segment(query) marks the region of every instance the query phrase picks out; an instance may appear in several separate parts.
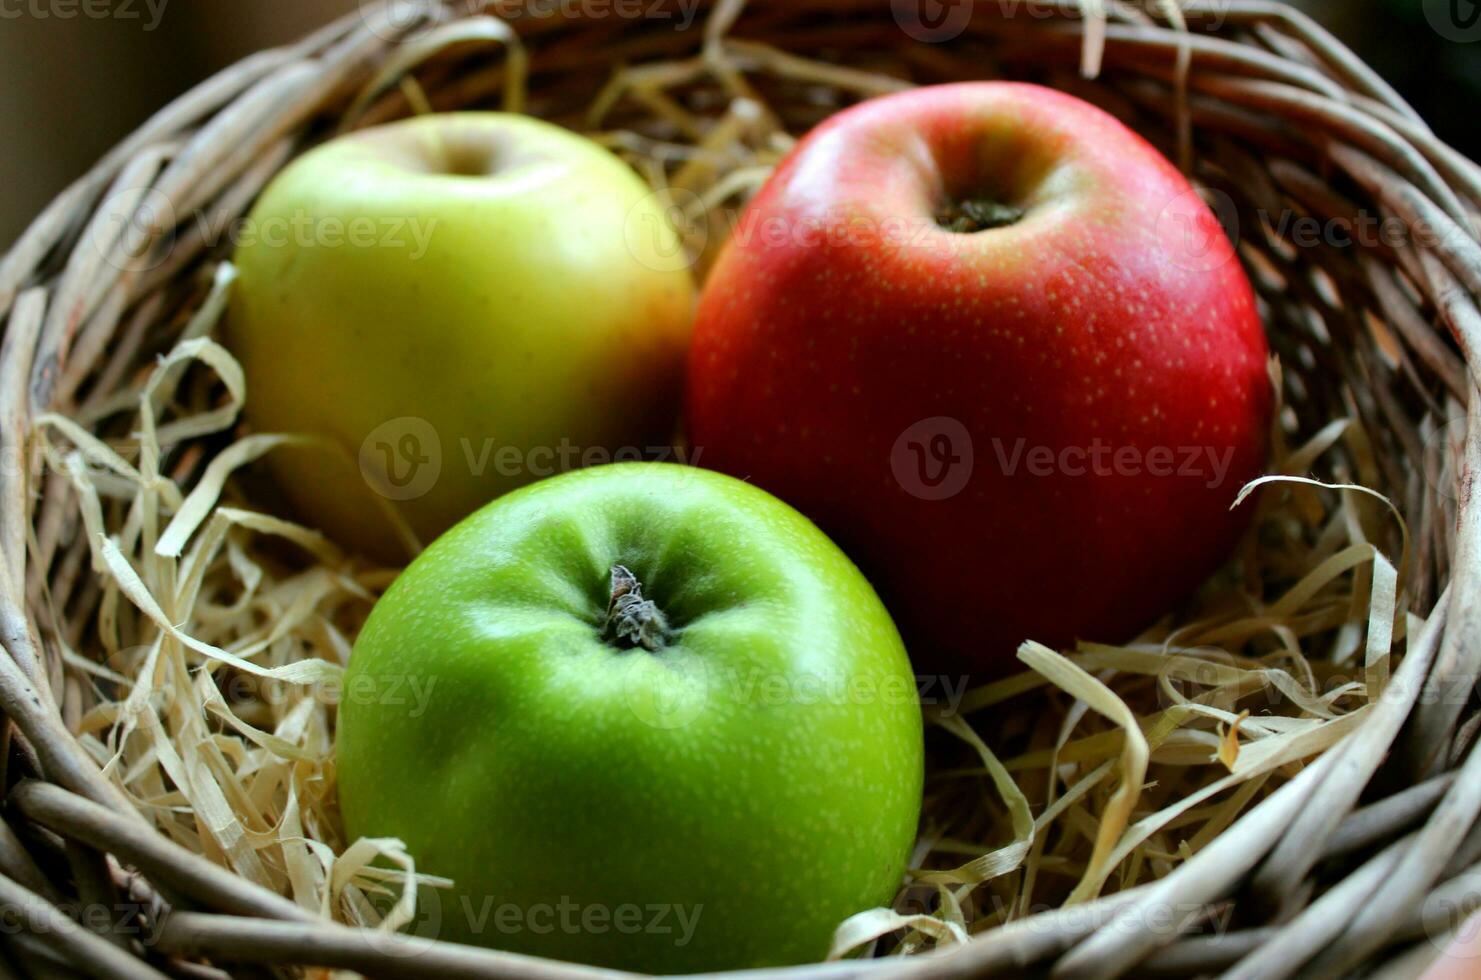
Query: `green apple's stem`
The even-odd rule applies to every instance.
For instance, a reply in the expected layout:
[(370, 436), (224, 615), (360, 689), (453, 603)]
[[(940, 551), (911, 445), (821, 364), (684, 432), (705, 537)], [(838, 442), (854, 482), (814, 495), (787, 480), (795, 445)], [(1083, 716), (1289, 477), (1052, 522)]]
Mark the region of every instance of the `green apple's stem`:
[(973, 198), (960, 201), (949, 201), (936, 216), (938, 224), (950, 231), (961, 233), (972, 233), (1011, 225), (1021, 220), (1025, 213), (1023, 209), (986, 198)]
[(672, 635), (665, 615), (654, 602), (643, 598), (641, 583), (629, 569), (619, 563), (611, 567), (611, 591), (603, 639), (626, 648), (639, 646), (651, 652), (661, 649), (671, 641)]

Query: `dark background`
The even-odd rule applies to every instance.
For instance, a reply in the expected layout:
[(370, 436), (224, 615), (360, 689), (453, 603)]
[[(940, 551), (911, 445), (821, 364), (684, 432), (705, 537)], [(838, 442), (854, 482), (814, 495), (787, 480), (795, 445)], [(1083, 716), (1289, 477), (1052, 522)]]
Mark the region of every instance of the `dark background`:
[[(0, 249), (8, 246), (43, 205), (153, 111), (207, 75), (257, 49), (294, 40), (335, 16), (356, 9), (357, 0), (0, 0), (0, 175)], [(1481, 37), (1481, 0), (1298, 0), (1300, 5), (1350, 44), (1413, 102), (1443, 137), (1475, 160), (1481, 153), (1481, 40), (1461, 42), (1442, 35)], [(161, 15), (150, 30), (151, 4)]]

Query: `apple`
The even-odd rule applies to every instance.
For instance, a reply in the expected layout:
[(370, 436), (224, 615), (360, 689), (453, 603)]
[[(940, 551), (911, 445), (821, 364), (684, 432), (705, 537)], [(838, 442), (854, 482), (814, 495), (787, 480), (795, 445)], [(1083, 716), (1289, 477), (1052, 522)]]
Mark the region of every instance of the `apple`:
[(228, 316), (227, 336), (247, 375), (247, 418), (258, 430), (315, 436), (314, 445), (278, 450), (269, 459), (290, 502), (314, 525), (354, 548), (386, 561), (402, 559), (484, 503), (545, 474), (629, 452), (630, 456), (662, 455), (677, 425), (696, 288), (689, 270), (668, 259), (680, 246), (648, 188), (627, 165), (593, 141), (533, 118), (495, 113), (457, 113), (420, 117), (339, 137), (301, 156), (274, 179), (237, 233), (237, 279)]
[(1024, 83), (965, 83), (922, 88), (866, 102), (832, 117), (803, 139), (752, 202), (705, 285), (696, 319), (687, 391), (689, 432), (706, 465), (753, 480), (813, 518), (869, 575), (900, 625), (917, 668), (989, 675), (1007, 670), (1021, 641), (1122, 640), (1166, 612), (1217, 569), (1239, 537), (1248, 512), (1228, 512), (1238, 490), (1264, 466), (1272, 402), (1266, 345), (1251, 287), (1214, 215), (1169, 162), (1113, 117), (1071, 96)]
[(504, 496), (457, 525), (410, 564), (373, 610), (350, 656), (336, 737), (339, 798), (347, 836), (400, 838), (421, 871), (454, 879), (451, 892), (425, 889), (417, 933), (561, 959), (646, 972), (691, 972), (794, 963), (824, 958), (835, 926), (853, 913), (888, 903), (900, 884), (921, 808), (924, 749), (917, 689), (899, 634), (871, 586), (845, 555), (803, 516), (759, 489), (717, 473), (671, 463), (607, 465), (568, 473)]

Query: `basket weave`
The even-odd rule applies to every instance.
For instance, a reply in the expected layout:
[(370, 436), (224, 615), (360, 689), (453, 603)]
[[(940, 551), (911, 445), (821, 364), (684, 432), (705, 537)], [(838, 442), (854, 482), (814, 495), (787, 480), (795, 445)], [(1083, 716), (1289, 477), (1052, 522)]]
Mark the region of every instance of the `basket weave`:
[[(521, 2), (487, 4), (520, 34), (518, 46), (473, 2), (364, 10), (290, 48), (262, 53), (226, 70), (163, 110), (48, 207), (0, 263), (2, 467), (0, 471), (0, 704), (6, 716), (6, 805), (0, 827), (0, 904), (19, 927), (0, 934), (0, 974), (118, 977), (264, 975), (268, 965), (338, 967), (384, 977), (596, 977), (601, 971), (339, 927), (167, 840), (136, 812), (69, 732), (79, 695), (61, 651), (75, 649), (99, 609), (86, 588), (86, 548), (61, 481), (46, 478), (32, 449), (33, 422), (45, 411), (68, 414), (123, 387), (205, 298), (201, 284), (222, 254), (182, 227), (161, 263), (113, 261), (93, 243), (120, 219), (158, 235), (145, 205), (166, 201), (174, 213), (240, 214), (289, 157), (344, 125), (404, 116), (423, 94), (435, 109), (506, 105), (575, 126), (619, 65), (692, 57), (692, 83), (720, 64), (759, 65), (779, 50), (852, 67), (806, 82), (757, 78), (763, 100), (795, 134), (848, 101), (906, 84), (1004, 76), (1048, 82), (1111, 108), (1221, 195), (1219, 210), (1234, 221), (1287, 377), (1287, 410), (1308, 428), (1354, 413), (1373, 437), (1384, 492), (1413, 523), (1415, 557), (1405, 584), (1411, 608), (1428, 613), (1384, 696), (1352, 735), (1308, 766), (1165, 878), (1086, 903), (1021, 919), (932, 955), (801, 968), (789, 975), (957, 977), (1023, 971), (1069, 977), (1343, 975), (1377, 961), (1411, 973), (1476, 902), (1481, 835), (1469, 832), (1481, 807), (1481, 754), (1468, 752), (1481, 720), (1472, 694), (1481, 653), (1481, 517), (1469, 475), (1481, 457), (1481, 401), (1469, 398), (1481, 361), (1480, 169), (1438, 141), (1408, 105), (1347, 50), (1300, 13), (1270, 0), (1192, 0), (1183, 6), (1040, 0), (967, 4), (972, 20), (933, 27), (912, 1), (860, 0), (705, 1), (692, 30), (674, 30), (674, 18), (609, 16), (610, 6), (567, 5), (560, 16), (521, 16)], [(1290, 212), (1354, 222), (1374, 214), (1426, 233), (1295, 248), (1259, 217)], [(146, 940), (68, 910), (123, 894), (146, 908)], [(1233, 901), (1229, 930), (1194, 932), (1176, 911)], [(402, 43), (438, 24), (463, 24), (452, 45)], [(528, 93), (506, 83), (507, 58), (498, 43), (528, 71)], [(1470, 405), (1468, 424), (1436, 439), (1453, 405)], [(898, 84), (875, 74), (883, 66), (910, 71)], [(399, 76), (415, 69), (419, 89), (397, 90)], [(1441, 489), (1457, 467), (1458, 501)], [(644, 3), (649, 15), (682, 5)]]

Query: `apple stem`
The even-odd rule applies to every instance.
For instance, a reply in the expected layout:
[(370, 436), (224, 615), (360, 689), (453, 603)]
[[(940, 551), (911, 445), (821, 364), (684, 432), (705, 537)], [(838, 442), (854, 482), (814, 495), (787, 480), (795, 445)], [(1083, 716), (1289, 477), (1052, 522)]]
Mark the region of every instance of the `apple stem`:
[(1023, 209), (986, 198), (976, 198), (949, 202), (938, 214), (937, 221), (944, 229), (959, 233), (972, 233), (1011, 225), (1021, 220), (1025, 213)]
[(627, 648), (639, 646), (652, 653), (666, 646), (671, 639), (671, 635), (667, 618), (654, 602), (643, 597), (641, 584), (635, 575), (622, 564), (614, 564), (611, 569), (611, 590), (604, 638)]

